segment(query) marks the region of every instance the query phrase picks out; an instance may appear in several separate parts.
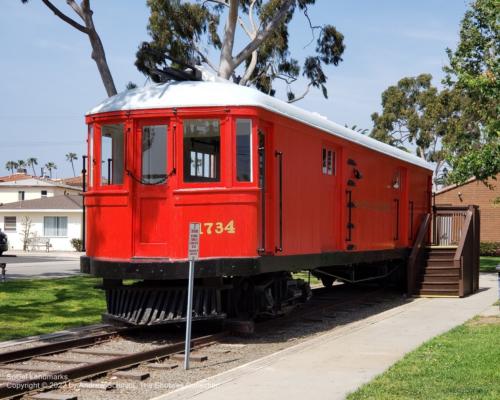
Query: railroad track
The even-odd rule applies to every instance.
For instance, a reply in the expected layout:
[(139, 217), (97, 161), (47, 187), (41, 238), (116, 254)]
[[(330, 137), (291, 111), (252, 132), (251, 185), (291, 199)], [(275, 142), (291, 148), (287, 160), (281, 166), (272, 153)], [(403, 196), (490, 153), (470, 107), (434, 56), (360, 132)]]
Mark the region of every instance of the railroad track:
[[(65, 383), (86, 379), (110, 372), (124, 369), (148, 362), (156, 362), (184, 350), (184, 341), (181, 340), (151, 349), (127, 354), (118, 351), (94, 350), (85, 351), (89, 346), (101, 344), (125, 333), (129, 334), (139, 330), (135, 328), (130, 328), (108, 333), (70, 340), (0, 354), (0, 370), (21, 371), (31, 374), (29, 379), (0, 381), (0, 399), (8, 399), (43, 390), (54, 389)], [(216, 334), (203, 336), (192, 339), (192, 349), (195, 350), (214, 343), (227, 334), (227, 332), (221, 332)], [(71, 359), (51, 358), (46, 356), (65, 354), (69, 352), (77, 352), (91, 356), (107, 357), (94, 362), (88, 362)], [(14, 364), (25, 360), (41, 361), (46, 363), (73, 364), (71, 367), (63, 369), (53, 369), (46, 367), (39, 367)]]
[[(158, 361), (167, 359), (171, 355), (184, 352), (184, 342), (182, 337), (170, 343), (147, 349), (126, 353), (111, 349), (102, 349), (106, 343), (127, 335), (140, 333), (144, 329), (138, 328), (125, 328), (105, 333), (95, 333), (84, 337), (56, 342), (24, 349), (0, 353), (0, 399), (12, 398), (60, 387), (69, 382), (76, 382), (141, 365), (143, 367), (162, 368)], [(258, 334), (264, 335), (268, 332), (272, 337), (272, 332), (301, 321), (312, 324), (332, 318), (337, 313), (349, 313), (360, 308), (360, 305), (367, 306), (385, 301), (387, 290), (379, 288), (356, 288), (341, 285), (332, 289), (315, 288), (313, 299), (282, 318), (265, 321), (256, 325)], [(213, 335), (200, 336), (192, 340), (192, 348), (196, 350), (209, 345), (219, 343), (229, 332), (224, 331)], [(2, 371), (8, 370), (22, 372), (31, 374), (28, 379), (4, 379)], [(80, 360), (70, 357), (60, 358), (72, 353), (85, 354), (89, 357), (99, 357), (97, 361)], [(69, 366), (56, 369), (45, 366), (50, 363)], [(35, 362), (35, 367), (19, 363), (27, 360)], [(42, 362), (43, 366), (36, 365), (36, 362)]]

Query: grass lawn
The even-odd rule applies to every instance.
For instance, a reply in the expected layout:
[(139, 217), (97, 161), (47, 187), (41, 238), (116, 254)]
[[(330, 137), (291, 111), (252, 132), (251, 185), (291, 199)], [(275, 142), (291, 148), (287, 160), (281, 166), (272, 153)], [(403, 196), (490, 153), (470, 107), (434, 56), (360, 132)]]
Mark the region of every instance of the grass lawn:
[(480, 257), (480, 271), (483, 272), (496, 272), (496, 266), (500, 264), (500, 257)]
[(500, 399), (500, 318), (496, 317), (477, 318), (431, 340), (406, 356), (384, 373), (348, 396), (347, 400), (376, 399), (402, 399), (415, 400), (444, 399), (448, 400), (457, 399), (476, 399), (487, 400)]
[(8, 281), (0, 284), (0, 341), (15, 338), (53, 332), (62, 329), (96, 323), (100, 322), (101, 315), (105, 309), (104, 291), (92, 288), (101, 281), (99, 279), (84, 277), (71, 277), (69, 278)]
[[(301, 272), (293, 273), (292, 275), (294, 279), (302, 279), (307, 282), (308, 282), (308, 271), (299, 271)], [(310, 277), (310, 284), (312, 285), (319, 284), (322, 282), (321, 281), (312, 275)]]

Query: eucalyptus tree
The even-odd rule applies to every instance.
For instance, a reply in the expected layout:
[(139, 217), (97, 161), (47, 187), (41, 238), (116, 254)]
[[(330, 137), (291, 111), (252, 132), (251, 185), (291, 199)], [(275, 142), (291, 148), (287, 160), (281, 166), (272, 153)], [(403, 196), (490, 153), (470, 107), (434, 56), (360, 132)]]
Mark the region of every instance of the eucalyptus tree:
[(456, 50), (447, 49), (449, 64), (445, 67), (446, 77), (443, 83), (457, 92), (464, 104), (461, 110), (454, 134), (447, 137), (444, 144), (452, 169), (449, 179), (454, 182), (463, 182), (472, 175), (484, 181), (489, 177), (495, 177), (500, 171), (500, 11), (498, 0), (475, 0), (471, 4), (460, 24), (460, 37)]
[[(175, 69), (189, 65), (204, 64), (219, 77), (246, 86), (253, 86), (270, 95), (275, 95), (274, 81), (280, 80), (285, 83), (288, 101), (292, 102), (303, 98), (309, 91), (311, 87), (320, 88), (324, 96), (327, 97), (325, 65), (338, 65), (342, 60), (342, 55), (345, 48), (343, 35), (332, 25), (313, 25), (308, 13), (308, 7), (315, 5), (315, 0), (204, 0), (192, 1), (170, 0), (147, 0), (151, 12), (148, 29), (152, 41), (142, 43), (137, 53), (136, 65), (140, 71), (147, 75), (155, 82), (164, 82), (175, 77)], [(291, 56), (289, 27), (293, 17), (302, 12), (304, 29), (311, 31), (306, 35), (305, 46), (312, 45), (311, 54), (304, 58), (301, 66), (298, 59)], [(302, 75), (306, 81), (298, 96), (292, 86)], [(247, 39), (240, 49), (236, 49), (236, 38), (238, 31)]]
[(405, 77), (398, 81), (397, 85), (390, 86), (382, 94), (382, 113), (373, 113), (371, 117), (374, 125), (370, 135), (374, 138), (406, 151), (413, 152), (419, 157), (429, 162), (435, 163), (435, 178), (439, 175), (440, 170), (446, 165), (445, 153), (442, 148), (443, 140), (449, 135), (453, 134), (456, 124), (456, 112), (460, 109), (461, 100), (455, 92), (447, 90), (439, 91), (431, 82), (433, 77), (429, 74), (422, 74), (416, 77)]
[[(66, 0), (67, 5), (69, 6), (80, 21), (79, 22), (62, 11), (49, 0), (41, 0), (48, 9), (49, 9), (60, 19), (88, 37), (92, 50), (91, 57), (96, 64), (103, 84), (108, 96), (114, 96), (117, 92), (111, 72), (107, 62), (104, 47), (95, 26), (93, 18), (93, 12), (90, 5), (90, 0), (81, 0), (79, 4), (76, 0)], [(29, 0), (20, 0), (24, 3), (28, 3)]]

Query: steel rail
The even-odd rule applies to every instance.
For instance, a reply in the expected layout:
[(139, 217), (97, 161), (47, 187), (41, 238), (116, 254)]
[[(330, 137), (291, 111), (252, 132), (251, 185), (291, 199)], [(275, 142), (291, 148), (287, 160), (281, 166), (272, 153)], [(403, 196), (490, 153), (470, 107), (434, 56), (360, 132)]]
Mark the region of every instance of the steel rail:
[(94, 334), (79, 338), (59, 341), (29, 348), (0, 353), (0, 364), (26, 360), (38, 356), (54, 354), (75, 348), (84, 347), (103, 342), (111, 339), (117, 336), (127, 334), (133, 333), (139, 330), (138, 328), (123, 328), (104, 333)]
[[(183, 340), (175, 343), (138, 353), (129, 355), (121, 356), (93, 363), (89, 363), (76, 367), (64, 370), (56, 371), (51, 371), (45, 375), (21, 381), (14, 381), (5, 383), (0, 386), (0, 399), (6, 399), (45, 389), (51, 389), (69, 381), (77, 380), (91, 377), (115, 370), (134, 366), (144, 362), (153, 361), (183, 351), (185, 344)], [(227, 334), (227, 331), (197, 338), (191, 340), (191, 346), (194, 347), (206, 346), (216, 342), (221, 338)]]

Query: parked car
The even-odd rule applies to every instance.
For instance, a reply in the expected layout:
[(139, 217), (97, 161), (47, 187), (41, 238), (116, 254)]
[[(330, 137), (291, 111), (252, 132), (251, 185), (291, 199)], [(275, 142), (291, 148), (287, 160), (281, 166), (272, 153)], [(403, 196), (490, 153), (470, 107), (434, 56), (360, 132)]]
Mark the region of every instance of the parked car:
[(7, 235), (0, 230), (0, 256), (6, 251), (8, 250), (8, 240)]

